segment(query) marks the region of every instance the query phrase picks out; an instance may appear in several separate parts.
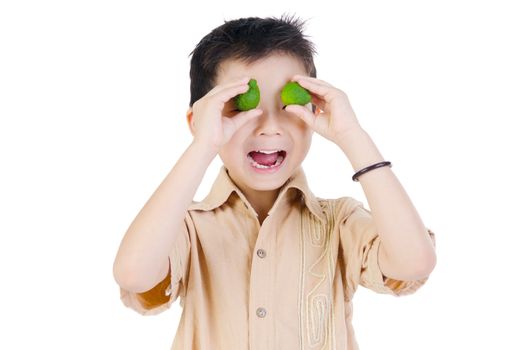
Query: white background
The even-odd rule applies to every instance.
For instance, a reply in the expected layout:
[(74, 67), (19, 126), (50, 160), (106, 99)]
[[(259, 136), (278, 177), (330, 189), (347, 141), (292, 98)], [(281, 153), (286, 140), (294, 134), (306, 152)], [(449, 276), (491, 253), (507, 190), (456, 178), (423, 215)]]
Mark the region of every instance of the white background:
[[(249, 16), (278, 16), (287, 12), (308, 20), (305, 33), (316, 43), (318, 77), (346, 91), (362, 127), (368, 132), (413, 201), (427, 227), (436, 232), (438, 263), (427, 284), (413, 295), (397, 298), (362, 288), (355, 294), (353, 323), (361, 349), (527, 349), (526, 330), (527, 204), (526, 167), (528, 100), (528, 13), (522, 1), (352, 1), (345, 7), (344, 2), (270, 1), (211, 2), (107, 1), (2, 1), (0, 8), (0, 241), (2, 349), (170, 349), (181, 314), (179, 303), (156, 317), (143, 317), (122, 305), (111, 268), (120, 242), (130, 223), (193, 139), (184, 120), (189, 101), (189, 54), (201, 38), (226, 20)], [(353, 169), (338, 147), (315, 133), (310, 153), (303, 164), (312, 191), (320, 198), (352, 196), (366, 203), (360, 184), (351, 180)], [(204, 199), (222, 164), (218, 156), (209, 168), (194, 199)]]

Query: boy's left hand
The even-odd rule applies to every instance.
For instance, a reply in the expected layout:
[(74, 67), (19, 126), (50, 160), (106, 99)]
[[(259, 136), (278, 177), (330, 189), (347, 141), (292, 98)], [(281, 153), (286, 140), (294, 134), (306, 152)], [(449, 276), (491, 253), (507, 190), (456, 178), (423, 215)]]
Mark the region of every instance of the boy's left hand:
[(323, 110), (317, 116), (307, 107), (299, 105), (289, 105), (285, 107), (285, 110), (294, 114), (301, 118), (316, 132), (325, 138), (333, 142), (339, 146), (342, 142), (346, 142), (346, 138), (361, 129), (358, 121), (345, 92), (333, 86), (326, 82), (316, 78), (300, 75), (295, 75), (291, 80), (297, 82), (303, 87), (309, 91), (312, 97), (312, 103)]

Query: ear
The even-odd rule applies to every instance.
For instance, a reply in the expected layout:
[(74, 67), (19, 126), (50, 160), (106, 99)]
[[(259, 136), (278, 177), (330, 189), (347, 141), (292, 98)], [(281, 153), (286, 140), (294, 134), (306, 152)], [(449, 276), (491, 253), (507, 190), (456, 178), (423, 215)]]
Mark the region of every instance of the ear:
[(192, 108), (193, 107), (189, 107), (188, 111), (187, 109), (186, 117), (189, 129), (190, 130), (192, 135), (194, 136), (194, 128), (192, 124), (193, 113)]

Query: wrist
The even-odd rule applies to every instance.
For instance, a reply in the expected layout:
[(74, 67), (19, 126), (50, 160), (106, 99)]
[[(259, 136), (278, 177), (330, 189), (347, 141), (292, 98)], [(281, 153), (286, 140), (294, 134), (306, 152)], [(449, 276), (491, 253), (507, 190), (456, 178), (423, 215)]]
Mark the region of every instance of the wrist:
[(338, 145), (345, 154), (356, 172), (361, 170), (364, 168), (376, 163), (384, 161), (383, 157), (372, 140), (367, 132), (362, 129), (359, 129), (347, 134), (346, 138), (341, 139), (344, 140)]
[(190, 143), (192, 144), (188, 147), (195, 149), (206, 158), (211, 160), (211, 161), (215, 158), (219, 151), (209, 145), (194, 140)]
[(356, 135), (366, 133), (366, 132), (358, 123), (357, 125), (341, 133), (340, 134), (336, 140), (336, 144), (342, 149), (348, 146), (352, 140), (356, 138)]

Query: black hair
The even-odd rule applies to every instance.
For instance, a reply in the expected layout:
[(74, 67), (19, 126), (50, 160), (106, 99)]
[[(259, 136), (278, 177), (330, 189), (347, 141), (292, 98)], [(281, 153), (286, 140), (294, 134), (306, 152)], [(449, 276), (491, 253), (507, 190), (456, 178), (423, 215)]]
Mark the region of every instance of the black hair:
[(309, 76), (316, 77), (316, 69), (314, 63), (313, 56), (317, 53), (314, 45), (303, 33), (305, 21), (283, 14), (281, 18), (271, 17), (264, 18), (250, 17), (227, 21), (203, 37), (189, 56), (193, 55), (190, 64), (190, 107), (214, 87), (218, 68), (221, 63), (229, 59), (238, 59), (247, 64), (252, 63), (273, 53), (281, 53), (288, 54), (300, 60), (304, 66)]

